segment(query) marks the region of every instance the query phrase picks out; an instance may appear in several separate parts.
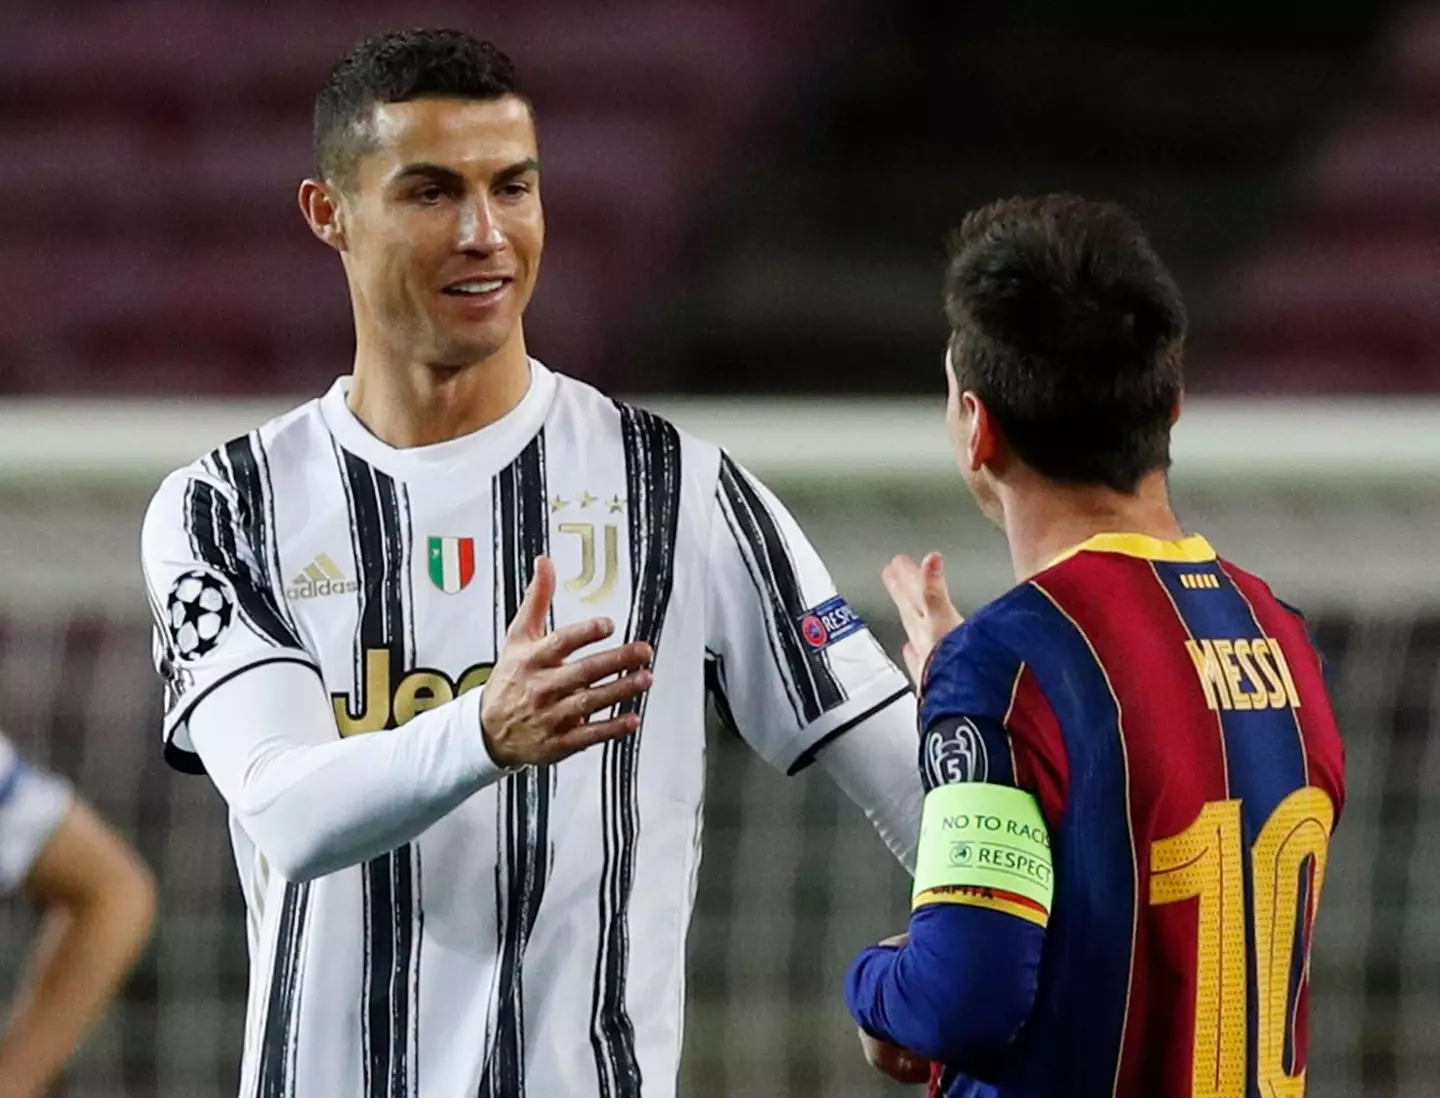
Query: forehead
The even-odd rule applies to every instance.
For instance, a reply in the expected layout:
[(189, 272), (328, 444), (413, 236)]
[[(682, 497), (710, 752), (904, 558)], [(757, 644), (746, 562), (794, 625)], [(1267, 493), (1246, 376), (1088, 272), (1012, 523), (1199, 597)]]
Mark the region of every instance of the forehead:
[(377, 104), (372, 115), (370, 148), (362, 161), (362, 174), (367, 167), (384, 175), (406, 164), (421, 162), (444, 166), (468, 175), (498, 170), (537, 155), (537, 141), (529, 104), (514, 95), (483, 101), (442, 98), (425, 98), (399, 103)]

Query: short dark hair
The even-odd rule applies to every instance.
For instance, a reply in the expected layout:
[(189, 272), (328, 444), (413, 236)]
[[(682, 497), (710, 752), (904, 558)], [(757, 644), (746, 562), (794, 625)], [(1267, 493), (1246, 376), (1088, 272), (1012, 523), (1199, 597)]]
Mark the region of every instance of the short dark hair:
[(385, 33), (360, 42), (332, 68), (315, 102), (313, 124), (313, 150), (320, 177), (342, 183), (349, 179), (355, 162), (370, 142), (369, 125), (376, 104), (404, 102), (425, 97), (446, 97), (470, 100), (491, 100), (517, 93), (514, 67), (509, 57), (495, 46), (457, 30), (419, 28)]
[(1001, 200), (969, 214), (953, 236), (945, 289), (952, 366), (962, 390), (973, 390), (991, 411), (1017, 455), (1044, 476), (1063, 482), (1106, 485), (1129, 494), (1147, 473), (1168, 468), (1170, 427), (1183, 389), (1182, 352), (1188, 322), (1179, 290), (1133, 215), (1117, 204), (1088, 201), (1072, 194)]

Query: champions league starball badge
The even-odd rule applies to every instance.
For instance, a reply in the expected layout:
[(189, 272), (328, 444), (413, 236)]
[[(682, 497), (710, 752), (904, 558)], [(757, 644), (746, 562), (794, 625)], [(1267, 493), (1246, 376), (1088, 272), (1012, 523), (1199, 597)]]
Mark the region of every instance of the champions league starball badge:
[(171, 647), (179, 659), (188, 661), (203, 657), (218, 647), (233, 625), (235, 609), (234, 592), (229, 582), (219, 575), (193, 569), (180, 575), (171, 587), (167, 600), (166, 617)]

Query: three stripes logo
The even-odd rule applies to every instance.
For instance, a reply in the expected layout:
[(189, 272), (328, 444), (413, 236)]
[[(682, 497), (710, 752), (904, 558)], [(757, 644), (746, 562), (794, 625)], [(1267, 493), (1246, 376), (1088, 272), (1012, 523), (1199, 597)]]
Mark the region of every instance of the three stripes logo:
[(349, 594), (353, 594), (359, 590), (358, 582), (346, 578), (343, 572), (328, 554), (322, 553), (293, 578), (285, 593), (288, 599), (295, 600)]

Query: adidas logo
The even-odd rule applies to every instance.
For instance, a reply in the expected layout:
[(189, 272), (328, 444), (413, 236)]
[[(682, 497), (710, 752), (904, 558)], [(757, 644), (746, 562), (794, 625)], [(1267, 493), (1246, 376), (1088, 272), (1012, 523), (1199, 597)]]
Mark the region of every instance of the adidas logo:
[(358, 582), (346, 579), (343, 572), (327, 554), (321, 552), (303, 571), (292, 578), (291, 585), (284, 593), (288, 599), (294, 600), (356, 593), (359, 588)]

